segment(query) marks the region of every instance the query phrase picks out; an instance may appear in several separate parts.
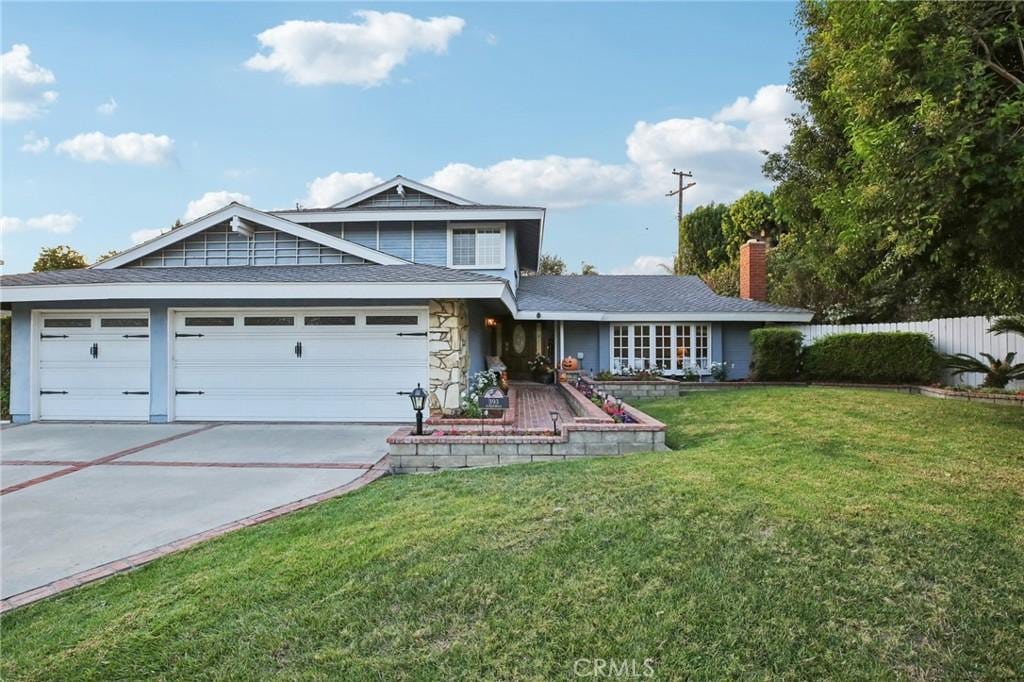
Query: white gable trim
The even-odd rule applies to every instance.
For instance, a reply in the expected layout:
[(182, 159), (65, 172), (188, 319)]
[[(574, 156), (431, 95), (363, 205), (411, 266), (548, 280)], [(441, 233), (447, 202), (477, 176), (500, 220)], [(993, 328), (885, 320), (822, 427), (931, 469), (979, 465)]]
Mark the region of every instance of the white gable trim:
[(480, 208), (470, 206), (466, 208), (442, 207), (422, 207), (393, 209), (355, 208), (331, 210), (275, 210), (271, 214), (306, 223), (339, 222), (435, 221), (494, 221), (543, 220), (545, 209), (528, 207)]
[(409, 179), (400, 175), (332, 205), (331, 208), (346, 208), (366, 199), (389, 190), (400, 184), (404, 186), (460, 206), (469, 206), (477, 203), (468, 200)]
[(219, 210), (92, 266), (96, 269), (115, 269), (230, 219), (239, 219), (255, 223), (362, 258), (373, 263), (389, 265), (408, 264), (408, 261), (347, 240), (335, 237), (275, 215), (266, 213), (234, 202)]

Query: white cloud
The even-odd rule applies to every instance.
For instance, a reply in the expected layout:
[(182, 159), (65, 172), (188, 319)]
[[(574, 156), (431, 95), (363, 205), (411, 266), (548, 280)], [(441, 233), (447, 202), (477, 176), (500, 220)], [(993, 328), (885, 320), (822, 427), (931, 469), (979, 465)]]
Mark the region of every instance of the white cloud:
[(2, 73), (2, 95), (0, 95), (0, 118), (7, 120), (21, 120), (33, 118), (44, 112), (47, 106), (57, 100), (59, 93), (46, 87), (57, 81), (52, 71), (32, 62), (30, 58), (31, 50), (26, 44), (14, 44), (10, 51), (0, 55), (0, 73)]
[(741, 97), (711, 117), (675, 118), (652, 123), (638, 121), (626, 139), (626, 163), (612, 164), (585, 157), (572, 158), (552, 155), (537, 159), (508, 159), (483, 168), (462, 163), (450, 163), (423, 182), (474, 200), (513, 203), (532, 203), (554, 208), (572, 208), (588, 204), (662, 201), (666, 191), (673, 188), (672, 168), (693, 170), (697, 185), (686, 193), (685, 200), (689, 206), (710, 201), (731, 201), (750, 189), (767, 184), (761, 173), (762, 150), (777, 151), (789, 140), (789, 128), (784, 119), (800, 107), (784, 85), (768, 85), (759, 89), (753, 98)]
[(166, 135), (156, 135), (148, 133), (127, 133), (111, 136), (98, 132), (80, 134), (56, 145), (56, 152), (66, 154), (77, 161), (92, 162), (121, 163), (143, 165), (161, 164), (167, 162), (173, 157), (174, 141)]
[(462, 31), (466, 21), (456, 16), (438, 17), (421, 20), (403, 13), (364, 10), (353, 13), (363, 23), (341, 23), (318, 21), (288, 21), (257, 34), (257, 41), (270, 52), (255, 54), (243, 64), (251, 70), (283, 72), (287, 81), (299, 85), (343, 84), (347, 85), (376, 86), (386, 81), (394, 68), (404, 63), (411, 52), (445, 53), (450, 40)]
[[(784, 85), (770, 85), (760, 88), (752, 98), (742, 96), (710, 117), (672, 118), (652, 123), (638, 121), (626, 139), (626, 161), (615, 165), (590, 158), (552, 155), (536, 159), (508, 159), (483, 167), (462, 163), (450, 163), (424, 179), (425, 183), (475, 201), (540, 205), (557, 209), (573, 208), (585, 205), (624, 202), (662, 202), (667, 212), (674, 211), (675, 204), (663, 195), (674, 186), (673, 167), (693, 171), (697, 185), (685, 194), (687, 208), (711, 201), (732, 201), (748, 190), (767, 185), (761, 171), (763, 156), (760, 150), (779, 151), (790, 138), (785, 118), (800, 107)], [(300, 203), (308, 207), (325, 207), (381, 181), (374, 173), (334, 173), (308, 183), (308, 197)]]
[(22, 231), (42, 231), (57, 234), (66, 234), (72, 231), (82, 221), (81, 217), (66, 211), (61, 213), (55, 213), (26, 219), (4, 216), (0, 217), (0, 233), (8, 233)]
[(623, 189), (636, 184), (635, 168), (623, 165), (603, 164), (590, 158), (573, 158), (551, 155), (538, 160), (509, 159), (484, 168), (462, 163), (449, 164), (425, 180), (426, 184), (478, 201), (529, 203), (554, 208), (571, 208), (590, 203), (600, 203), (621, 198)]
[(498, 44), (499, 40), (497, 35), (493, 33), (487, 33), (485, 37), (485, 41), (488, 45), (493, 46)]
[(97, 106), (96, 111), (102, 115), (111, 115), (117, 111), (118, 104), (114, 97), (110, 97), (107, 101)]
[(130, 236), (133, 245), (142, 243), (159, 236), (167, 230), (159, 228), (153, 228), (151, 229), (143, 229), (132, 232)]
[(232, 202), (247, 204), (251, 201), (250, 196), (243, 193), (220, 190), (220, 191), (208, 192), (198, 199), (189, 202), (182, 220), (188, 222), (217, 210)]
[(639, 189), (639, 196), (652, 198), (663, 194), (672, 184), (671, 169), (678, 168), (693, 171), (697, 185), (685, 195), (688, 202), (731, 201), (749, 189), (766, 184), (760, 170), (763, 160), (762, 150), (779, 151), (789, 139), (789, 128), (785, 121), (788, 115), (799, 110), (799, 105), (783, 85), (768, 85), (759, 89), (753, 99), (741, 97), (709, 118), (698, 117), (669, 119), (653, 123), (638, 121), (627, 140), (627, 156), (638, 167), (643, 178), (643, 184)]
[(20, 150), (28, 153), (39, 154), (47, 150), (50, 145), (50, 141), (48, 137), (38, 137), (34, 131), (30, 131), (23, 136), (24, 143), (21, 145)]
[(672, 274), (673, 259), (660, 256), (640, 256), (634, 260), (631, 265), (624, 267), (613, 269), (612, 274), (657, 275)]
[(334, 172), (326, 176), (316, 178), (311, 182), (307, 184), (307, 197), (299, 202), (303, 207), (310, 208), (327, 207), (384, 181), (372, 172)]

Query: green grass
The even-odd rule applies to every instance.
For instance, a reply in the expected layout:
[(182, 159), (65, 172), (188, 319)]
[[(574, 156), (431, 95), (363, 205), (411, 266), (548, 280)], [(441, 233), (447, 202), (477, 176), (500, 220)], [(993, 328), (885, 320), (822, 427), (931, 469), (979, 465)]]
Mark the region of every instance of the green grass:
[(671, 425), (669, 441), (681, 451), (630, 457), (385, 479), (354, 494), (155, 562), (142, 569), (14, 612), (2, 619), (2, 679), (463, 679), (570, 679), (575, 659), (652, 659), (656, 678), (829, 678), (986, 679), (1014, 677), (1024, 667), (1024, 411), (871, 391), (796, 388), (703, 394), (644, 406)]

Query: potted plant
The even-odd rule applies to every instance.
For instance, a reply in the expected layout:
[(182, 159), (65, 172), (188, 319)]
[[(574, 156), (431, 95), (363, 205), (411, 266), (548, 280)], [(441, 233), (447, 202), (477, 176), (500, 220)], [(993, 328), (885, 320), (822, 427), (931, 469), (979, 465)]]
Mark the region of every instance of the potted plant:
[(550, 359), (543, 355), (539, 354), (529, 361), (528, 365), (531, 375), (535, 381), (546, 383), (553, 383), (553, 368)]

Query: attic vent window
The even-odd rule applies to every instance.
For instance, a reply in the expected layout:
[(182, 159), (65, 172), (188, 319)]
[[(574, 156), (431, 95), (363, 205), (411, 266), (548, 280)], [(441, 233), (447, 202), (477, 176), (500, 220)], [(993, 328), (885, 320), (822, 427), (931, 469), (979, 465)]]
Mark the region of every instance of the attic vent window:
[(502, 227), (475, 227), (471, 228), (453, 228), (451, 234), (451, 263), (453, 267), (474, 268), (502, 268), (504, 264), (504, 231)]

